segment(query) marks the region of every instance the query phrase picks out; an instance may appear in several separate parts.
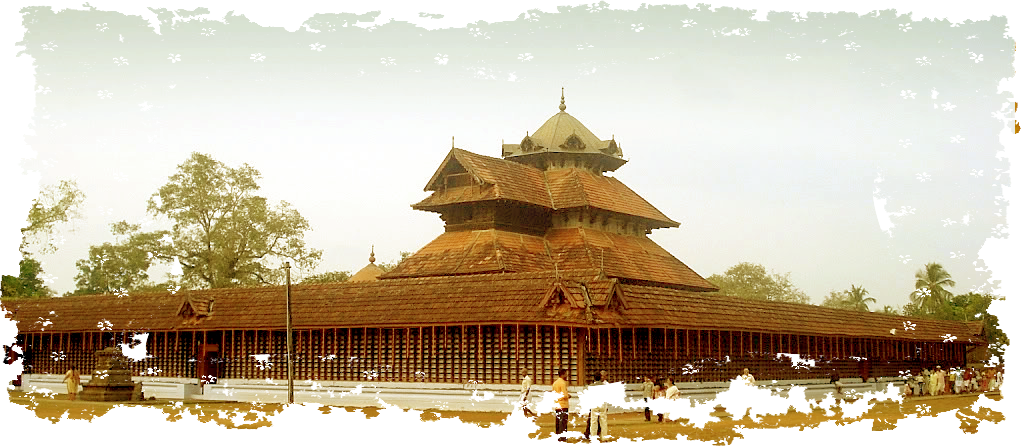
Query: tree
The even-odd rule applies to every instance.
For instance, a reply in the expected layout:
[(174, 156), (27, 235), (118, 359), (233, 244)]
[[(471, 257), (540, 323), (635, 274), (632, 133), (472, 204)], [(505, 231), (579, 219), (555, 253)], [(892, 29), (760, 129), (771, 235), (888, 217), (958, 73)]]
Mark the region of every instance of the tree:
[(392, 271), (394, 269), (402, 262), (413, 254), (412, 252), (400, 251), (400, 260), (383, 263), (380, 263), (378, 266), (384, 273)]
[(848, 310), (851, 309), (849, 305), (847, 293), (846, 291), (830, 291), (829, 296), (825, 298), (820, 306), (831, 308)]
[(810, 299), (805, 293), (793, 285), (789, 279), (790, 273), (782, 275), (774, 273), (770, 275), (762, 265), (746, 262), (742, 262), (730, 268), (722, 275), (714, 274), (706, 279), (721, 289), (716, 293), (752, 299), (798, 303), (808, 303)]
[(868, 312), (870, 303), (874, 304), (877, 301), (871, 297), (865, 297), (869, 293), (861, 286), (856, 286), (852, 284), (850, 289), (846, 291), (847, 302), (851, 309), (858, 311)]
[(883, 314), (889, 315), (893, 315), (895, 316), (900, 315), (900, 312), (894, 307), (888, 305), (884, 305), (883, 309), (880, 312)]
[(995, 300), (1003, 300), (1003, 298), (989, 294), (983, 294), (970, 292), (965, 294), (953, 296), (942, 303), (933, 314), (937, 318), (946, 320), (967, 321), (983, 321), (991, 355), (996, 356), (1002, 361), (1005, 346), (1010, 344), (1005, 334), (999, 327), (997, 316), (993, 315), (988, 312), (991, 303)]
[(58, 245), (52, 240), (56, 225), (80, 217), (80, 209), (85, 197), (74, 181), (64, 180), (57, 184), (45, 187), (40, 192), (40, 196), (34, 200), (27, 217), (27, 225), (21, 229), (22, 241), (19, 247), (23, 257), (19, 264), (19, 276), (3, 275), (0, 279), (0, 297), (38, 297), (53, 296), (53, 291), (46, 286), (42, 278), (43, 270), (40, 262), (31, 257), (27, 249), (34, 243), (40, 244), (40, 253), (53, 253)]
[(77, 295), (119, 293), (165, 288), (165, 285), (158, 285), (150, 282), (148, 272), (156, 258), (153, 252), (158, 251), (159, 239), (166, 231), (142, 233), (137, 231), (141, 228), (123, 221), (111, 225), (111, 231), (118, 237), (127, 236), (127, 239), (90, 247), (88, 258), (76, 261), (78, 273), (75, 277), (77, 289), (70, 294)]
[(911, 301), (917, 305), (918, 309), (926, 314), (933, 314), (953, 295), (946, 289), (957, 285), (951, 278), (950, 274), (939, 264), (934, 262), (925, 265), (923, 269), (918, 270), (915, 275), (916, 279), (915, 290), (911, 295)]
[(5, 275), (2, 276), (2, 281), (0, 281), (0, 293), (4, 297), (45, 297), (54, 295), (52, 290), (46, 286), (44, 281), (40, 277), (43, 271), (39, 262), (27, 256), (19, 262), (20, 273), (17, 277)]
[(310, 229), (309, 222), (282, 200), (278, 206), (269, 205), (266, 198), (255, 195), (261, 176), (257, 170), (246, 164), (234, 169), (201, 153), (193, 153), (147, 203), (151, 214), (168, 217), (173, 223), (172, 228), (155, 250), (162, 261), (178, 261), (182, 267), (183, 283), (192, 287), (219, 288), (283, 283), (283, 273), (278, 265), (287, 259), (300, 268), (313, 269), (321, 257), (321, 251), (306, 248), (303, 234)]
[(332, 283), (345, 282), (351, 277), (351, 273), (348, 271), (334, 271), (330, 272), (326, 272), (309, 276), (303, 279), (300, 283), (303, 284), (313, 284)]

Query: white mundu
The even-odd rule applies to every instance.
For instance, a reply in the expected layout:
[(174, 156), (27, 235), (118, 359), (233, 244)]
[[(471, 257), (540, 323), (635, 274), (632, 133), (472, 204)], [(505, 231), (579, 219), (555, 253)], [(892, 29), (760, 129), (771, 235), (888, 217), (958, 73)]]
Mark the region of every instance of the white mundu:
[(756, 377), (752, 377), (747, 368), (744, 368), (744, 375), (741, 375), (741, 410), (746, 411), (753, 409), (758, 409), (761, 404), (756, 399), (755, 395), (750, 394), (756, 385)]
[(521, 381), (521, 405), (526, 406), (532, 403), (532, 392), (530, 392), (532, 388), (532, 377), (526, 375)]

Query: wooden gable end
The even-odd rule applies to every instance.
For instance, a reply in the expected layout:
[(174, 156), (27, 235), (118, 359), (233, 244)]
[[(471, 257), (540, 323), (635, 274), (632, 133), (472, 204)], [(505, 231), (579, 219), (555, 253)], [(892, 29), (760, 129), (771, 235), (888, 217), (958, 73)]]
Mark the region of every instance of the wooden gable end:
[(213, 308), (215, 299), (211, 297), (201, 298), (189, 295), (183, 298), (176, 313), (181, 320), (183, 325), (194, 325), (213, 316)]

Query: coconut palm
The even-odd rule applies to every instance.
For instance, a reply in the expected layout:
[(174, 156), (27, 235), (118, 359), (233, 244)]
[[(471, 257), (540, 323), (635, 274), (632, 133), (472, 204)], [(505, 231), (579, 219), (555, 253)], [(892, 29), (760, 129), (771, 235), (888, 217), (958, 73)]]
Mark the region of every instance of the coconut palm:
[(933, 314), (945, 302), (954, 295), (946, 289), (956, 286), (949, 273), (939, 264), (934, 262), (926, 264), (924, 268), (917, 271), (915, 275), (916, 279), (915, 290), (911, 295), (912, 302), (916, 303), (920, 309), (929, 314)]
[(856, 286), (852, 284), (851, 289), (845, 292), (845, 297), (848, 307), (853, 310), (866, 312), (870, 310), (868, 306), (871, 303), (876, 303), (876, 299), (869, 297), (864, 297), (870, 293), (862, 287), (864, 286)]

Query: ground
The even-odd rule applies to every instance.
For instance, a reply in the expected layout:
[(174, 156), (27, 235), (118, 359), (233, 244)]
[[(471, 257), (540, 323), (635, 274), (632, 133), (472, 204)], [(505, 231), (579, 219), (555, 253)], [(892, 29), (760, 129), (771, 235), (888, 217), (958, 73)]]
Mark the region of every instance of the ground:
[[(69, 402), (59, 395), (4, 392), (3, 405), (20, 405), (20, 429), (27, 430), (101, 429), (107, 430), (388, 430), (388, 443), (394, 445), (544, 445), (553, 444), (553, 414), (540, 414), (537, 424), (522, 424), (523, 414), (517, 413), (461, 412), (434, 410), (397, 410), (393, 409), (267, 404), (176, 401), (170, 400), (128, 403)], [(610, 444), (647, 445), (734, 445), (736, 439), (753, 439), (758, 434), (1004, 434), (1004, 403), (998, 394), (926, 398), (879, 398), (868, 400), (765, 406), (754, 413), (744, 415), (734, 408), (687, 410), (687, 419), (674, 425), (647, 424), (642, 413), (610, 414)], [(584, 429), (585, 418), (572, 413), (568, 430), (570, 441), (576, 445)], [(1005, 444), (1002, 437), (992, 437), (981, 444)]]

